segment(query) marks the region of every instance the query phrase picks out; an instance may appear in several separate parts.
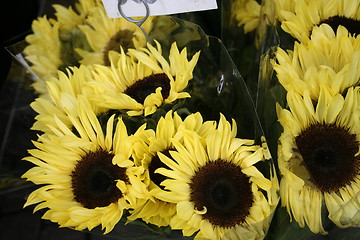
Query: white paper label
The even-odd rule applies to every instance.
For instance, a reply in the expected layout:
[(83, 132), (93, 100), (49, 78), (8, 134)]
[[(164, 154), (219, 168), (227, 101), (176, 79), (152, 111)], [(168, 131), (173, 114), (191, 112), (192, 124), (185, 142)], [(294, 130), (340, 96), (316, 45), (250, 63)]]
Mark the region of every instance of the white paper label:
[[(179, 13), (217, 9), (217, 4), (216, 0), (142, 0), (147, 3), (149, 7), (149, 16), (162, 15), (169, 15)], [(141, 0), (122, 0), (123, 4), (121, 5), (122, 11), (127, 17), (146, 16), (146, 8), (144, 4)], [(118, 9), (118, 0), (102, 0), (106, 11), (109, 18), (117, 18), (122, 17)]]

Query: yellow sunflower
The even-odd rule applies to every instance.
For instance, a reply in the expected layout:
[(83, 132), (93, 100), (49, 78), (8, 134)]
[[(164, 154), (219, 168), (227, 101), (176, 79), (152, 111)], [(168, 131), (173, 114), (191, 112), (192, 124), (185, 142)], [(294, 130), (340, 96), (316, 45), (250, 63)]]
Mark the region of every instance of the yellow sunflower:
[(290, 0), (292, 1), (286, 0), (274, 0), (276, 15), (276, 17), (277, 21), (281, 21), (280, 22), (284, 20), (284, 15), (286, 15), (286, 12), (294, 12), (295, 10), (295, 5), (297, 1), (298, 0)]
[(68, 67), (79, 65), (79, 58), (76, 54), (74, 48), (82, 48), (86, 51), (89, 47), (85, 37), (77, 27), (78, 25), (83, 24), (90, 10), (98, 6), (102, 7), (102, 3), (98, 0), (81, 0), (75, 4), (76, 11), (73, 10), (71, 6), (67, 7), (57, 4), (52, 5), (55, 11), (56, 19), (49, 19), (45, 16), (39, 18), (33, 21), (32, 26), (33, 33), (29, 34), (25, 39), (28, 44), (24, 50), (27, 59), (30, 63), (32, 71), (36, 74), (37, 78), (32, 86), (38, 94), (46, 96), (47, 93), (45, 81), (51, 77), (56, 76), (58, 70), (64, 71)]
[(315, 1), (311, 0), (298, 0), (294, 2), (294, 6), (285, 5), (287, 9), (282, 9), (280, 4), (277, 5), (277, 13), (280, 20), (281, 18), (281, 26), (284, 31), (288, 33), (301, 42), (306, 42), (309, 40), (313, 28), (322, 24), (327, 24), (332, 27), (333, 31), (336, 32), (338, 26), (341, 25), (347, 28), (347, 30), (353, 35), (359, 35), (360, 7), (360, 2), (352, 0), (319, 0)]
[[(71, 30), (79, 25), (84, 24), (85, 21), (88, 16), (90, 11), (95, 8), (98, 7), (103, 7), (101, 0), (77, 0), (74, 4), (74, 9), (71, 5), (67, 7), (59, 4), (53, 4), (52, 7), (53, 7), (55, 11), (54, 15), (56, 16), (56, 21), (60, 23), (61, 27), (60, 28), (64, 29)], [(49, 20), (52, 21), (54, 20)]]
[(30, 62), (31, 69), (37, 77), (33, 84), (36, 93), (41, 94), (47, 94), (45, 81), (50, 77), (56, 75), (58, 69), (63, 63), (61, 56), (61, 42), (59, 36), (59, 28), (60, 24), (56, 22), (50, 23), (49, 19), (45, 16), (43, 17), (39, 17), (33, 21), (31, 26), (33, 33), (26, 36), (25, 40), (28, 44), (25, 48), (23, 52), (25, 55), (26, 60)]
[(184, 136), (182, 142), (173, 137), (171, 141), (175, 148), (167, 154), (158, 153), (160, 161), (167, 166), (154, 171), (167, 177), (162, 183), (164, 190), (158, 192), (157, 196), (161, 199), (176, 204), (176, 214), (170, 222), (171, 229), (181, 229), (184, 236), (191, 236), (196, 233), (195, 239), (263, 239), (269, 226), (271, 218), (270, 216), (276, 205), (272, 205), (271, 194), (276, 183), (266, 178), (254, 165), (259, 162), (264, 160), (263, 149), (259, 146), (254, 144), (254, 140), (236, 138), (237, 131), (236, 122), (232, 120), (232, 127), (222, 114), (217, 128), (207, 135), (204, 140), (194, 131), (183, 131)]
[(235, 20), (237, 21), (237, 25), (239, 26), (243, 26), (245, 34), (246, 33), (251, 32), (257, 28), (259, 22), (259, 18), (261, 9), (261, 4), (257, 3), (259, 2), (255, 0), (237, 0), (233, 2), (233, 4), (231, 10)]
[(277, 106), (278, 119), (284, 129), (279, 139), (278, 158), (279, 168), (282, 175), (280, 190), (282, 204), (298, 223), (303, 228), (306, 224), (312, 232), (326, 234), (322, 221), (322, 214), (325, 206), (328, 212), (328, 216), (338, 227), (360, 226), (360, 217), (358, 213), (360, 206), (360, 196), (359, 192), (360, 180), (360, 160), (359, 156), (360, 130), (359, 114), (360, 94), (359, 87), (348, 89), (345, 98), (340, 94), (334, 94), (324, 85), (320, 92), (319, 100), (314, 104), (310, 97), (310, 93), (306, 91), (302, 95), (292, 91), (288, 93), (287, 98), (289, 106), (289, 110)]
[[(112, 50), (120, 52), (120, 45), (126, 50), (130, 48), (135, 48), (144, 47), (147, 41), (146, 37), (140, 28), (135, 24), (123, 18), (109, 18), (104, 8), (99, 7), (93, 9), (86, 20), (86, 24), (78, 26), (86, 36), (92, 50), (76, 49), (77, 52), (81, 57), (80, 63), (85, 64), (94, 64), (111, 65), (108, 56), (108, 52)], [(141, 25), (148, 34), (151, 29), (153, 17), (150, 17)]]
[(186, 47), (180, 52), (177, 47), (176, 42), (172, 43), (168, 61), (162, 55), (162, 50), (160, 44), (156, 41), (156, 47), (149, 44), (144, 48), (137, 50), (133, 49), (129, 49), (127, 55), (122, 49), (120, 53), (112, 51), (110, 55), (111, 67), (100, 65), (95, 66), (94, 80), (88, 84), (93, 88), (95, 93), (91, 99), (97, 105), (104, 108), (127, 110), (127, 114), (133, 116), (144, 114), (146, 116), (152, 114), (163, 105), (171, 103), (178, 99), (190, 97), (189, 93), (183, 91), (188, 85), (189, 80), (193, 77), (193, 72), (199, 57), (199, 51), (188, 62)]
[(122, 217), (125, 210), (129, 208), (136, 208), (137, 199), (146, 198), (147, 193), (141, 192), (144, 188), (138, 176), (143, 171), (138, 167), (134, 167), (134, 163), (130, 159), (132, 147), (126, 128), (121, 118), (115, 120), (114, 116), (110, 117), (106, 124), (104, 133), (86, 98), (79, 97), (78, 116), (70, 116), (74, 129), (66, 127), (58, 118), (56, 122), (60, 130), (55, 134), (43, 134), (34, 144), (36, 148), (29, 150), (30, 156), (23, 159), (36, 165), (26, 172), (22, 177), (36, 184), (41, 185), (38, 189), (33, 191), (28, 197), (25, 206), (36, 204), (35, 211), (46, 209), (43, 218), (57, 223), (62, 227), (69, 227), (77, 230), (92, 229), (100, 224), (105, 233), (110, 232)]
[[(30, 105), (33, 110), (37, 113), (32, 129), (35, 130), (45, 132), (52, 132), (57, 131), (58, 127), (56, 124), (56, 118), (60, 119), (66, 126), (70, 127), (72, 124), (69, 118), (70, 113), (73, 117), (78, 115), (77, 109), (78, 103), (77, 96), (82, 95), (88, 98), (93, 94), (92, 89), (86, 87), (86, 83), (92, 76), (91, 66), (80, 66), (79, 68), (75, 67), (70, 67), (64, 72), (58, 71), (58, 76), (49, 78), (46, 83), (48, 96), (41, 96), (35, 99)], [(95, 105), (91, 105), (91, 110), (95, 112), (97, 115), (104, 111)]]
[(194, 131), (205, 137), (214, 129), (214, 124), (209, 121), (204, 123), (200, 113), (191, 114), (183, 120), (180, 117), (176, 112), (169, 111), (164, 117), (160, 118), (157, 125), (156, 130), (146, 129), (144, 124), (132, 137), (133, 143), (133, 158), (136, 166), (142, 166), (145, 170), (145, 177), (143, 181), (146, 183), (153, 199), (148, 200), (143, 206), (133, 210), (128, 218), (130, 220), (141, 219), (148, 223), (149, 223), (159, 226), (166, 226), (170, 224), (171, 218), (175, 215), (176, 209), (176, 204), (164, 201), (157, 198), (156, 194), (162, 187), (161, 182), (167, 178), (159, 174), (155, 173), (156, 169), (165, 166), (160, 160), (158, 155), (161, 153), (168, 155), (170, 150), (175, 149), (170, 139), (174, 138), (180, 140), (182, 137), (182, 130), (186, 129)]
[(287, 91), (293, 90), (302, 93), (306, 89), (310, 89), (310, 94), (313, 99), (317, 99), (319, 94), (319, 89), (321, 84), (327, 84), (336, 93), (341, 93), (349, 87), (358, 84), (360, 80), (360, 36), (356, 37), (352, 37), (345, 27), (339, 26), (335, 34), (329, 25), (322, 25), (319, 27), (314, 27), (310, 42), (302, 43), (295, 42), (293, 50), (286, 51), (280, 48), (277, 49), (276, 56), (276, 60), (273, 65), (279, 81)]

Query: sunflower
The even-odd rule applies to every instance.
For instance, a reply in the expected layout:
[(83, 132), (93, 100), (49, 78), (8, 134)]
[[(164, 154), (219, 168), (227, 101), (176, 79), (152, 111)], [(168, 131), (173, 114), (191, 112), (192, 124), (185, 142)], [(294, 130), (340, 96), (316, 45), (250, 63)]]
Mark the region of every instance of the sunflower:
[(189, 93), (183, 91), (188, 85), (189, 80), (193, 77), (192, 73), (199, 57), (199, 52), (195, 53), (190, 61), (188, 61), (186, 47), (180, 53), (175, 41), (171, 46), (168, 62), (162, 55), (162, 50), (160, 44), (156, 41), (156, 48), (149, 44), (144, 48), (137, 50), (133, 49), (129, 49), (127, 55), (122, 49), (120, 54), (113, 51), (110, 53), (111, 67), (100, 65), (95, 65), (95, 79), (88, 84), (94, 89), (95, 94), (91, 99), (97, 106), (105, 108), (126, 110), (128, 115), (133, 116), (144, 114), (146, 116), (152, 114), (163, 105), (172, 103), (178, 99), (189, 97)]
[(339, 26), (335, 34), (329, 25), (322, 25), (318, 27), (314, 27), (310, 42), (302, 43), (295, 42), (293, 50), (286, 51), (278, 47), (276, 53), (276, 60), (273, 65), (279, 81), (287, 91), (292, 90), (302, 93), (306, 89), (310, 89), (310, 94), (313, 99), (317, 99), (319, 94), (319, 86), (326, 83), (335, 93), (341, 93), (351, 86), (358, 84), (360, 80), (360, 60), (360, 36), (356, 37), (352, 37), (345, 27)]
[(25, 48), (23, 52), (27, 61), (29, 61), (31, 68), (32, 72), (36, 75), (37, 78), (32, 85), (36, 92), (41, 95), (42, 94), (47, 94), (45, 81), (50, 77), (56, 75), (59, 66), (63, 64), (61, 57), (61, 44), (59, 36), (59, 28), (60, 24), (56, 22), (50, 23), (49, 19), (45, 16), (43, 17), (39, 17), (33, 21), (31, 26), (33, 33), (26, 36), (25, 40), (28, 44)]
[(257, 28), (259, 21), (260, 12), (261, 8), (261, 4), (257, 3), (259, 2), (255, 0), (236, 0), (235, 2), (234, 0), (231, 10), (235, 20), (237, 21), (237, 25), (239, 26), (243, 26), (245, 34), (246, 33), (251, 32)]
[[(316, 1), (310, 0), (299, 0), (295, 2), (293, 7), (289, 7), (285, 5), (287, 9), (277, 9), (278, 19), (282, 19), (281, 24), (282, 29), (301, 42), (307, 42), (311, 36), (312, 30), (315, 26), (319, 26), (322, 24), (329, 24), (335, 33), (339, 25), (343, 26), (353, 35), (359, 35), (360, 11), (360, 1), (344, 0), (340, 1), (336, 0), (320, 0)], [(276, 7), (282, 7), (279, 3)]]
[(65, 68), (71, 66), (79, 66), (82, 58), (76, 51), (75, 49), (82, 49), (82, 51), (90, 51), (91, 47), (89, 44), (85, 34), (80, 30), (79, 26), (85, 24), (90, 14), (98, 8), (102, 9), (103, 7), (101, 0), (78, 0), (74, 5), (75, 11), (72, 6), (67, 7), (57, 4), (53, 4), (52, 6), (55, 10), (56, 19), (50, 19), (50, 21), (58, 22), (60, 24), (59, 29), (59, 36), (61, 43), (61, 57), (63, 64), (58, 67), (60, 71), (61, 69), (63, 72)]
[(90, 48), (85, 37), (77, 26), (83, 24), (90, 10), (102, 5), (99, 0), (81, 0), (75, 4), (76, 11), (73, 10), (71, 6), (67, 7), (57, 4), (52, 5), (55, 11), (56, 19), (44, 17), (40, 17), (32, 22), (32, 28), (33, 33), (29, 34), (25, 39), (28, 44), (25, 48), (24, 51), (26, 58), (30, 63), (32, 71), (36, 74), (37, 78), (33, 85), (34, 89), (38, 94), (46, 96), (47, 92), (45, 81), (52, 77), (56, 76), (58, 70), (65, 72), (67, 67), (75, 66), (79, 66), (79, 56), (77, 56), (74, 49), (79, 48), (86, 50), (90, 49)]
[[(99, 7), (92, 10), (91, 13), (86, 20), (86, 24), (79, 25), (79, 27), (86, 37), (91, 47), (91, 50), (85, 50), (80, 48), (75, 50), (83, 58), (79, 61), (83, 64), (94, 64), (111, 65), (108, 56), (108, 52), (112, 50), (120, 52), (120, 46), (126, 50), (130, 48), (137, 48), (145, 46), (147, 41), (146, 37), (140, 28), (135, 24), (123, 18), (109, 18), (104, 8)], [(151, 30), (153, 17), (150, 17), (141, 25), (147, 33)]]
[(47, 134), (41, 135), (38, 141), (34, 142), (35, 149), (29, 150), (30, 156), (23, 159), (36, 165), (26, 172), (22, 177), (40, 186), (28, 196), (25, 206), (36, 204), (35, 211), (46, 209), (43, 218), (57, 223), (62, 227), (73, 228), (77, 230), (92, 229), (100, 224), (105, 233), (110, 232), (122, 217), (125, 210), (129, 208), (136, 208), (137, 199), (146, 198), (147, 194), (142, 192), (143, 188), (138, 175), (142, 173), (142, 169), (134, 167), (134, 163), (130, 159), (132, 147), (126, 128), (121, 118), (115, 120), (114, 116), (110, 117), (106, 124), (104, 132), (89, 104), (83, 96), (79, 98), (78, 116), (70, 116), (74, 126), (73, 130), (67, 127), (57, 118), (57, 123), (60, 130), (55, 134)]
[(181, 229), (184, 236), (191, 236), (196, 233), (195, 239), (262, 239), (265, 235), (270, 223), (270, 216), (276, 205), (272, 205), (270, 198), (274, 182), (264, 177), (265, 176), (253, 165), (264, 160), (263, 149), (259, 146), (254, 144), (254, 140), (236, 138), (237, 131), (236, 122), (232, 120), (232, 127), (222, 114), (217, 128), (212, 131), (204, 139), (194, 131), (184, 131), (182, 143), (175, 138), (170, 139), (175, 148), (167, 154), (158, 153), (160, 161), (166, 166), (158, 169), (155, 172), (163, 175), (169, 179), (162, 180), (163, 190), (156, 195), (161, 199), (176, 204), (176, 215), (170, 220), (171, 229)]
[(140, 218), (146, 222), (159, 226), (166, 226), (170, 224), (170, 220), (175, 214), (176, 210), (176, 206), (174, 203), (163, 201), (157, 198), (156, 194), (162, 187), (161, 182), (167, 178), (162, 175), (155, 173), (156, 169), (165, 166), (160, 160), (158, 155), (161, 153), (169, 155), (169, 151), (175, 148), (174, 147), (170, 139), (175, 138), (180, 140), (182, 137), (182, 130), (186, 129), (194, 131), (198, 133), (202, 136), (207, 136), (214, 128), (214, 124), (209, 121), (204, 123), (200, 113), (190, 114), (183, 121), (176, 112), (169, 111), (166, 115), (159, 120), (155, 130), (151, 129), (145, 129), (145, 125), (139, 128), (137, 132), (132, 136), (133, 144), (133, 158), (136, 166), (144, 167), (146, 175), (144, 181), (148, 187), (148, 189), (152, 195), (152, 199), (148, 200), (143, 206), (133, 210), (128, 218), (130, 220), (134, 220)]
[(90, 12), (93, 9), (97, 7), (103, 7), (101, 0), (77, 0), (74, 5), (74, 9), (71, 5), (67, 7), (59, 4), (53, 4), (52, 7), (53, 7), (55, 11), (54, 15), (56, 16), (56, 21), (60, 23), (61, 27), (60, 28), (64, 29), (71, 30), (79, 25), (84, 24), (84, 23)]
[(278, 156), (279, 169), (282, 175), (280, 190), (282, 204), (298, 223), (303, 228), (306, 224), (313, 233), (327, 234), (322, 224), (322, 210), (326, 207), (329, 219), (333, 221), (338, 227), (360, 226), (359, 208), (360, 164), (359, 152), (360, 134), (359, 110), (360, 98), (359, 87), (348, 89), (345, 98), (340, 94), (334, 94), (325, 85), (321, 89), (318, 102), (312, 103), (309, 91), (300, 94), (292, 91), (288, 92), (287, 97), (289, 110), (283, 109), (277, 104), (278, 119), (284, 129), (279, 139)]
[[(57, 131), (58, 127), (56, 123), (56, 118), (60, 119), (67, 127), (71, 127), (72, 123), (69, 118), (69, 114), (76, 117), (78, 113), (77, 108), (78, 103), (77, 96), (82, 95), (88, 98), (93, 94), (92, 89), (86, 87), (86, 83), (92, 76), (92, 70), (91, 66), (80, 66), (79, 68), (75, 67), (70, 67), (64, 72), (58, 71), (57, 77), (52, 77), (48, 79), (46, 83), (48, 96), (41, 96), (35, 99), (30, 105), (33, 110), (37, 113), (32, 129), (35, 130), (45, 132), (50, 132)], [(97, 115), (104, 111), (104, 110), (94, 105), (91, 105), (91, 109)]]
[(282, 22), (284, 19), (284, 15), (286, 15), (286, 12), (293, 12), (295, 11), (295, 7), (296, 1), (292, 0), (291, 1), (287, 0), (275, 0), (274, 2), (275, 6), (276, 16), (277, 21)]

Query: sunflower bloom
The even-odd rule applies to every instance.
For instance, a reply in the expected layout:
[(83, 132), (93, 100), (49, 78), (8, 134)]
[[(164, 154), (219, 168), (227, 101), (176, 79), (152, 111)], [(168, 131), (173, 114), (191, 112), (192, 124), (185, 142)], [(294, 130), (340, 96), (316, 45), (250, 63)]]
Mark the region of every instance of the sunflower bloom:
[(311, 97), (315, 100), (317, 99), (320, 91), (320, 87), (323, 83), (330, 87), (336, 93), (343, 93), (349, 87), (358, 84), (360, 79), (360, 52), (360, 37), (352, 37), (345, 27), (340, 26), (335, 33), (328, 25), (322, 25), (319, 27), (315, 27), (310, 41), (306, 43), (301, 43), (295, 42), (293, 50), (288, 50), (287, 52), (280, 48), (277, 49), (276, 56), (277, 62), (273, 65), (277, 75), (278, 80), (287, 91), (293, 90), (301, 93), (309, 88)]
[[(59, 128), (56, 123), (56, 118), (60, 119), (62, 123), (69, 127), (72, 125), (68, 115), (77, 116), (78, 114), (77, 108), (78, 104), (77, 96), (82, 95), (88, 98), (92, 93), (92, 89), (85, 86), (87, 81), (92, 78), (92, 68), (89, 66), (80, 66), (79, 68), (75, 67), (70, 67), (64, 72), (58, 71), (57, 77), (52, 77), (47, 80), (47, 96), (41, 96), (34, 100), (30, 105), (33, 110), (37, 113), (32, 129), (35, 130), (45, 132), (52, 132)], [(91, 109), (97, 115), (103, 111), (103, 110), (91, 104)]]
[[(86, 24), (79, 25), (79, 27), (86, 37), (91, 47), (91, 50), (85, 50), (80, 48), (75, 50), (81, 57), (80, 63), (88, 65), (89, 64), (95, 64), (110, 65), (108, 54), (111, 50), (120, 52), (120, 46), (126, 50), (130, 48), (138, 48), (146, 46), (146, 38), (141, 29), (135, 24), (123, 18), (109, 18), (103, 7), (99, 7), (93, 9), (86, 20)], [(153, 17), (149, 17), (142, 26), (147, 33), (151, 30)]]
[(59, 36), (59, 23), (50, 23), (49, 19), (45, 16), (43, 17), (39, 17), (33, 21), (31, 26), (33, 33), (26, 36), (25, 40), (29, 45), (25, 47), (24, 51), (25, 57), (31, 64), (31, 70), (36, 74), (37, 78), (33, 84), (33, 87), (38, 94), (47, 94), (45, 81), (50, 77), (55, 76), (59, 67), (63, 64), (61, 57), (61, 44)]
[(294, 12), (295, 10), (295, 5), (297, 0), (290, 0), (292, 1), (286, 0), (274, 0), (275, 6), (276, 15), (276, 19), (281, 22), (282, 21), (284, 20), (284, 14), (286, 17), (286, 12)]
[(239, 26), (243, 26), (245, 34), (246, 33), (251, 32), (257, 28), (259, 22), (259, 18), (261, 9), (261, 4), (260, 4), (255, 0), (236, 0), (233, 4), (232, 9), (234, 17), (234, 19), (238, 22), (237, 25)]
[(97, 7), (103, 7), (101, 0), (79, 0), (74, 3), (75, 11), (72, 6), (67, 7), (59, 4), (53, 4), (52, 7), (53, 7), (55, 11), (56, 21), (60, 23), (61, 27), (59, 28), (64, 29), (71, 30), (76, 27), (80, 25), (85, 24), (84, 23), (90, 12), (93, 9)]
[(181, 143), (176, 138), (171, 139), (175, 149), (166, 154), (159, 154), (160, 159), (166, 167), (159, 168), (156, 172), (168, 177), (162, 183), (165, 189), (157, 195), (162, 199), (176, 204), (176, 214), (171, 220), (170, 225), (172, 229), (181, 229), (184, 236), (190, 236), (196, 233), (195, 239), (263, 239), (270, 224), (270, 216), (276, 205), (272, 205), (267, 197), (271, 195), (275, 182), (264, 177), (262, 173), (253, 165), (264, 160), (263, 149), (259, 146), (255, 145), (253, 140), (236, 138), (237, 130), (235, 120), (232, 125), (221, 115), (217, 128), (203, 139), (200, 135), (193, 131), (184, 131), (184, 137)]
[(328, 218), (340, 227), (360, 226), (360, 219), (357, 213), (360, 207), (359, 202), (360, 167), (359, 148), (360, 138), (359, 109), (360, 92), (358, 87), (348, 89), (345, 98), (340, 94), (334, 94), (324, 85), (321, 89), (318, 102), (314, 106), (307, 90), (303, 95), (293, 92), (288, 92), (287, 98), (289, 106), (289, 110), (277, 106), (278, 118), (284, 130), (279, 139), (278, 156), (279, 168), (283, 177), (280, 184), (280, 191), (282, 203), (293, 218), (298, 222), (301, 227), (308, 226), (312, 232), (326, 234), (322, 224), (322, 211), (324, 201), (328, 212)]
[(89, 231), (100, 224), (105, 233), (110, 232), (119, 221), (127, 208), (136, 208), (136, 199), (140, 199), (147, 194), (142, 192), (141, 182), (137, 175), (142, 173), (141, 169), (134, 167), (134, 163), (130, 159), (132, 147), (126, 127), (119, 117), (115, 126), (115, 116), (110, 117), (106, 125), (106, 132), (103, 132), (102, 128), (91, 108), (85, 98), (81, 98), (78, 110), (79, 116), (71, 116), (75, 131), (67, 127), (58, 119), (57, 124), (61, 130), (54, 134), (44, 134), (34, 144), (36, 148), (29, 150), (30, 156), (23, 159), (36, 165), (26, 172), (22, 177), (41, 186), (30, 194), (24, 206), (36, 204), (35, 211), (42, 209), (46, 210), (43, 218), (57, 223), (62, 227), (74, 228), (78, 230), (89, 229)]
[(182, 130), (186, 129), (195, 131), (202, 136), (207, 136), (214, 128), (214, 124), (209, 121), (204, 123), (200, 113), (191, 114), (183, 120), (180, 117), (176, 112), (169, 111), (165, 116), (159, 120), (157, 125), (156, 130), (149, 129), (145, 129), (145, 125), (139, 128), (137, 132), (132, 136), (133, 142), (133, 157), (136, 166), (142, 166), (145, 170), (146, 176), (144, 180), (147, 184), (148, 190), (151, 194), (152, 199), (149, 199), (143, 206), (129, 212), (132, 214), (127, 218), (130, 220), (134, 220), (140, 218), (146, 222), (159, 226), (166, 226), (170, 224), (170, 220), (176, 214), (176, 204), (169, 202), (163, 201), (158, 198), (156, 193), (163, 189), (162, 182), (167, 178), (162, 175), (154, 172), (161, 167), (165, 167), (165, 165), (160, 161), (159, 156), (160, 153), (168, 155), (170, 150), (175, 149), (170, 139), (174, 138), (180, 140), (182, 137)]
[[(353, 35), (359, 35), (360, 7), (360, 2), (351, 0), (320, 0), (316, 1), (310, 0), (298, 0), (294, 2), (295, 6), (277, 4), (277, 11), (278, 17), (281, 21), (281, 26), (284, 31), (288, 33), (301, 42), (305, 42), (309, 41), (313, 28), (322, 24), (329, 24), (335, 33), (339, 25), (343, 26)], [(281, 6), (285, 6), (287, 9), (281, 9)]]
[(33, 33), (28, 35), (25, 40), (29, 45), (25, 47), (24, 51), (26, 58), (30, 63), (32, 71), (36, 74), (37, 78), (33, 85), (36, 92), (41, 95), (47, 95), (46, 86), (45, 81), (52, 77), (57, 76), (57, 71), (60, 70), (65, 72), (67, 67), (78, 66), (80, 58), (76, 54), (74, 48), (82, 48), (84, 51), (89, 49), (89, 47), (86, 39), (82, 32), (78, 29), (78, 26), (84, 23), (91, 9), (102, 6), (102, 3), (98, 0), (81, 0), (75, 3), (75, 12), (71, 6), (67, 7), (57, 4), (52, 5), (55, 11), (56, 19), (49, 19), (45, 16), (34, 20), (32, 24), (32, 29)]
[(162, 56), (162, 50), (160, 44), (156, 41), (156, 48), (149, 44), (148, 48), (144, 48), (137, 50), (133, 49), (129, 49), (127, 55), (123, 50), (119, 53), (112, 51), (110, 55), (111, 57), (111, 67), (99, 65), (95, 65), (95, 79), (88, 84), (93, 88), (95, 93), (91, 100), (97, 105), (104, 108), (126, 110), (128, 115), (135, 116), (143, 114), (147, 116), (154, 113), (159, 108), (163, 105), (171, 103), (178, 99), (190, 97), (189, 93), (182, 91), (188, 86), (188, 82), (194, 77), (192, 73), (199, 57), (199, 51), (188, 62), (186, 47), (180, 52), (177, 47), (176, 43), (173, 43), (170, 50), (169, 61)]

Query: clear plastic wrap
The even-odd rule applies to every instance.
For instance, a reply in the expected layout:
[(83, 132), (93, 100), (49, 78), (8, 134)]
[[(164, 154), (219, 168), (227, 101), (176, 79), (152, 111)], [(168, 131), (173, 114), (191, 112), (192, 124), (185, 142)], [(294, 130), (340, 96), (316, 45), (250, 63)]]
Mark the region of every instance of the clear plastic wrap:
[[(171, 48), (174, 42), (177, 44), (178, 49), (186, 48), (187, 56), (192, 57), (195, 53), (200, 52), (199, 58), (193, 73), (193, 78), (185, 89), (191, 96), (160, 107), (156, 112), (147, 116), (132, 117), (120, 111), (118, 116), (122, 116), (126, 124), (132, 124), (132, 121), (141, 121), (133, 126), (139, 126), (145, 122), (154, 127), (159, 119), (164, 116), (169, 110), (176, 111), (180, 116), (184, 117), (193, 113), (200, 113), (204, 121), (218, 121), (221, 114), (229, 121), (234, 120), (237, 126), (236, 138), (243, 139), (252, 139), (256, 145), (261, 147), (264, 159), (254, 165), (269, 182), (271, 187), (261, 193), (269, 205), (269, 210), (267, 217), (259, 222), (250, 224), (250, 229), (257, 231), (260, 237), (254, 237), (255, 240), (264, 238), (268, 230), (273, 215), (279, 200), (277, 175), (274, 169), (274, 164), (259, 119), (255, 110), (255, 106), (246, 84), (221, 40), (215, 37), (208, 36), (199, 25), (173, 17), (165, 16), (160, 16), (152, 19), (152, 28), (148, 33), (149, 38), (156, 41), (161, 45), (163, 58), (167, 59), (171, 53)], [(180, 230), (172, 230), (168, 227), (157, 227), (150, 224), (146, 224), (139, 219), (124, 225), (126, 221), (126, 214), (123, 218), (107, 236), (124, 239), (188, 239), (183, 237)], [(21, 71), (27, 79), (26, 88), (33, 91), (34, 83), (40, 80), (47, 84), (48, 79), (36, 75), (32, 70), (33, 64), (23, 50), (10, 46), (9, 50), (17, 61), (22, 64)], [(55, 99), (51, 92), (49, 98), (45, 94), (32, 91), (30, 96), (23, 95), (23, 90), (19, 90), (20, 98), (27, 97), (27, 102), (23, 105), (33, 114), (30, 119), (36, 118), (42, 112), (33, 113), (29, 105), (38, 98), (44, 98), (51, 103)], [(23, 129), (13, 129), (10, 135), (17, 136), (19, 132), (24, 131), (32, 133), (31, 137), (21, 140), (27, 145), (21, 150), (25, 152), (33, 147), (28, 146), (31, 140), (39, 141), (49, 133), (41, 133), (37, 136), (30, 130), (31, 126), (23, 126)], [(101, 235), (102, 231), (98, 226), (89, 232)], [(16, 162), (21, 161), (21, 157), (12, 157), (11, 161)], [(224, 233), (224, 238), (232, 238), (232, 233)], [(109, 117), (104, 113), (101, 118)], [(53, 134), (58, 132), (52, 127)], [(25, 197), (30, 192), (23, 192)], [(15, 85), (22, 84), (16, 80)], [(26, 44), (25, 40), (18, 44)], [(5, 85), (3, 91), (8, 91)], [(59, 111), (69, 111), (64, 108)], [(111, 112), (117, 112), (114, 108)], [(101, 123), (107, 120), (101, 119)], [(249, 236), (253, 234), (250, 230)], [(13, 118), (9, 118), (10, 123)]]

